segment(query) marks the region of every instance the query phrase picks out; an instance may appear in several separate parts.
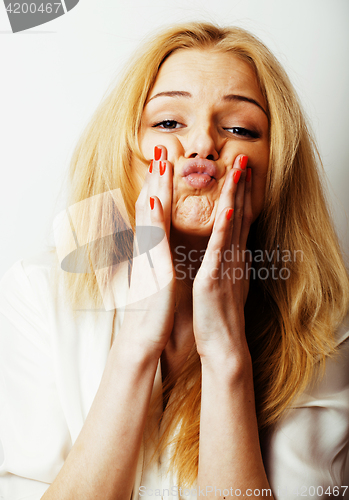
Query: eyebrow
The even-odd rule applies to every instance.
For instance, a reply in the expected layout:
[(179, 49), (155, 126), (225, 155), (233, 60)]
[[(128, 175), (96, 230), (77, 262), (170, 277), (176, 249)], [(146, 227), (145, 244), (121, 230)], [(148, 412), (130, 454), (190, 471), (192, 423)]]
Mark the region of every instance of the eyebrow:
[[(264, 109), (255, 99), (240, 95), (234, 94), (230, 94), (223, 96), (223, 100), (228, 102), (235, 101), (245, 102), (249, 102), (255, 105), (260, 108), (267, 117), (269, 117), (267, 113)], [(153, 96), (148, 100), (146, 104), (152, 100), (158, 97), (164, 96), (169, 97), (180, 97), (191, 98), (192, 94), (188, 92), (184, 91), (165, 91), (157, 94)]]

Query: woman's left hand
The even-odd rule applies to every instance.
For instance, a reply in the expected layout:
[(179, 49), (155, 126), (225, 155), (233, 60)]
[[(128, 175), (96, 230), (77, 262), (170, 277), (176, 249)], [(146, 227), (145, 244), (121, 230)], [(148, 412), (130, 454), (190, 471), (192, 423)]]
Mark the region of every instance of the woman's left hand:
[(217, 213), (212, 232), (202, 263), (196, 275), (193, 285), (193, 327), (197, 349), (202, 361), (223, 361), (232, 355), (235, 360), (243, 360), (250, 357), (245, 335), (244, 306), (246, 301), (249, 287), (249, 274), (248, 269), (251, 262), (250, 252), (246, 252), (246, 243), (252, 221), (251, 186), (251, 168), (240, 169), (247, 160), (240, 161), (243, 155), (238, 155), (235, 160), (232, 170), (228, 172), (218, 203)]

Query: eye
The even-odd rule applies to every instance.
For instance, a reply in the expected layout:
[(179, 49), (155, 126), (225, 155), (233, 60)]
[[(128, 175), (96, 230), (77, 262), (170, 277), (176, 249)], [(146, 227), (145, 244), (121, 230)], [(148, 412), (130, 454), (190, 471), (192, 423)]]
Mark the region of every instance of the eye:
[(154, 128), (158, 128), (168, 130), (174, 130), (182, 127), (182, 125), (178, 122), (174, 120), (164, 120), (152, 126)]
[(260, 137), (260, 135), (258, 132), (244, 128), (240, 127), (233, 127), (231, 128), (224, 128), (224, 130), (226, 130), (230, 132), (235, 135), (243, 137), (256, 139)]

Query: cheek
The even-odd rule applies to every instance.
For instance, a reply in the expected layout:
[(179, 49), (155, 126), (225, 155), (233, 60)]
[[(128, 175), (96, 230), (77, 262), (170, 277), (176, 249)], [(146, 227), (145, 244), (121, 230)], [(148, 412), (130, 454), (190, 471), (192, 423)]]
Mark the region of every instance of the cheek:
[(181, 142), (178, 137), (173, 134), (169, 133), (161, 133), (147, 130), (140, 140), (140, 147), (142, 152), (145, 157), (149, 161), (154, 158), (154, 150), (155, 146), (162, 146), (166, 147), (168, 155), (167, 158), (173, 164), (175, 160), (181, 154), (183, 154), (183, 148)]

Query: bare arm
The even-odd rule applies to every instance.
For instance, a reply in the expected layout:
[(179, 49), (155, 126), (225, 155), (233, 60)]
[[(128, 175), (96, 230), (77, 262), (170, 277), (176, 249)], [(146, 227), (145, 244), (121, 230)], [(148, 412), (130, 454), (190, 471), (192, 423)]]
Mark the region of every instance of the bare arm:
[(42, 498), (43, 500), (60, 499), (88, 500), (98, 498), (128, 500), (131, 496), (138, 456), (158, 360), (157, 356), (147, 356), (139, 350), (122, 345), (121, 337), (116, 339), (110, 352), (101, 383), (85, 423), (59, 474)]
[[(152, 271), (157, 277), (158, 290), (155, 294), (150, 287), (149, 276), (145, 271), (143, 259), (134, 258), (129, 296), (137, 299), (136, 303), (129, 302), (130, 307), (126, 308), (124, 321), (111, 349), (99, 388), (83, 427), (62, 468), (55, 480), (43, 496), (41, 500), (90, 500), (98, 498), (105, 500), (129, 500), (132, 492), (139, 451), (149, 406), (152, 389), (158, 361), (172, 331), (174, 314), (175, 290), (174, 270), (168, 240), (172, 190), (172, 171), (166, 160), (166, 151), (163, 150), (161, 160), (167, 167), (164, 174), (159, 176), (159, 161), (153, 163), (153, 171), (146, 174), (145, 182), (136, 204), (136, 226), (149, 228), (152, 224), (161, 228), (166, 236), (150, 252), (154, 266)], [(151, 210), (149, 197), (154, 195), (154, 206)]]
[[(233, 182), (233, 172), (240, 165), (237, 159), (232, 170), (227, 176), (220, 198), (217, 218), (203, 262), (195, 279), (193, 289), (194, 334), (202, 366), (202, 392), (200, 426), (198, 486), (207, 498), (223, 498), (241, 496), (256, 498), (262, 495), (272, 497), (262, 460), (254, 398), (252, 363), (245, 335), (244, 306), (248, 291), (248, 280), (245, 274), (245, 268), (240, 250), (246, 250), (246, 242), (252, 217), (251, 198), (251, 181), (246, 182), (246, 171), (242, 172), (239, 184)], [(234, 259), (227, 262), (220, 258), (229, 247), (233, 250)], [(228, 221), (226, 216), (229, 207), (234, 207), (234, 217)]]
[(201, 404), (199, 470), (198, 485), (203, 488), (208, 498), (234, 497), (240, 495), (237, 490), (241, 490), (241, 496), (256, 498), (262, 495), (263, 489), (263, 497), (272, 498), (272, 493), (265, 472), (261, 454), (254, 400), (254, 394), (252, 376), (252, 367), (247, 357), (239, 369), (234, 359), (227, 357), (218, 363), (202, 363), (202, 399)]

